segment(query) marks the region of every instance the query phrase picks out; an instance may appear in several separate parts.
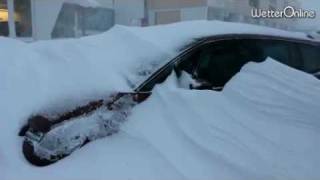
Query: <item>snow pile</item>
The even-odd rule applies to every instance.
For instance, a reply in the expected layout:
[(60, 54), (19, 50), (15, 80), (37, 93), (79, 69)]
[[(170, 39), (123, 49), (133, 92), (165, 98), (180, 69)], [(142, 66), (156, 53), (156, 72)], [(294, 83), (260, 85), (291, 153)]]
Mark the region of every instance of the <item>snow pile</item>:
[(319, 166), (319, 127), (317, 110), (319, 109), (319, 82), (311, 76), (294, 70), (270, 60), (262, 64), (249, 64), (230, 82), (222, 93), (210, 91), (192, 91), (176, 87), (174, 75), (163, 85), (156, 88), (154, 94), (150, 99), (136, 108), (121, 132), (115, 136), (91, 143), (57, 164), (44, 168), (32, 167), (25, 161), (21, 151), (22, 139), (17, 136), (19, 129), (29, 116), (34, 113), (59, 106), (64, 109), (75, 103), (106, 96), (112, 91), (129, 91), (159, 67), (178, 54), (181, 47), (195, 38), (211, 35), (247, 32), (305, 38), (300, 34), (293, 34), (283, 31), (255, 26), (231, 23), (197, 21), (145, 28), (133, 28), (118, 26), (101, 35), (74, 40), (46, 41), (28, 44), (0, 37), (0, 49), (1, 53), (0, 66), (0, 180), (31, 179), (35, 180), (46, 179), (177, 179), (255, 179), (320, 179), (319, 172), (314, 168)]
[(145, 142), (155, 149), (179, 174), (188, 179), (320, 179), (320, 172), (316, 170), (320, 165), (320, 116), (319, 112), (320, 104), (320, 82), (314, 77), (292, 69), (273, 60), (270, 59), (260, 64), (250, 63), (243, 68), (241, 72), (228, 83), (223, 92), (203, 91), (193, 91), (176, 88), (176, 80), (174, 76), (163, 85), (156, 88), (153, 95), (148, 101), (136, 108), (134, 114), (125, 126), (123, 130), (131, 136)]

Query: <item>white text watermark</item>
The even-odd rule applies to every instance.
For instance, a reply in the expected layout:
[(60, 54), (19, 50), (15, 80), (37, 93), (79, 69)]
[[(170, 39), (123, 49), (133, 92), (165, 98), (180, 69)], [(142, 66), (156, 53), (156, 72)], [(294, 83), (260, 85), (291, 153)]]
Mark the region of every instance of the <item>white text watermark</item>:
[(259, 8), (253, 9), (251, 11), (251, 16), (254, 18), (289, 18), (287, 19), (294, 18), (309, 18), (313, 19), (316, 18), (316, 11), (312, 10), (305, 10), (300, 8), (298, 9), (291, 6), (287, 6), (282, 10), (271, 10), (257, 9)]

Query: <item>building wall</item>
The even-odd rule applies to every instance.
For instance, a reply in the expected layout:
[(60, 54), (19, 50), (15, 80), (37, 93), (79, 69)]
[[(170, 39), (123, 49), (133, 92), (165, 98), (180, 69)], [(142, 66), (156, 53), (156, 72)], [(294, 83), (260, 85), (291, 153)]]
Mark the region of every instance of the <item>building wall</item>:
[(156, 12), (155, 15), (155, 23), (158, 24), (167, 24), (181, 21), (181, 10), (177, 9), (178, 10), (161, 11)]
[(114, 1), (112, 0), (94, 0), (98, 2), (101, 7), (109, 8), (113, 8), (114, 4)]
[(206, 7), (195, 7), (193, 8), (185, 8), (181, 10), (181, 19), (182, 21), (195, 20), (200, 20), (207, 19), (207, 12), (208, 8)]
[(227, 8), (229, 6), (230, 0), (207, 0), (207, 5), (211, 7), (223, 8)]
[(126, 25), (131, 26), (138, 26), (142, 25), (142, 21), (145, 17), (145, 5), (144, 0), (115, 0), (114, 8), (115, 12), (115, 23), (118, 24)]
[(227, 9), (231, 12), (236, 13), (247, 16), (250, 15), (251, 6), (249, 4), (249, 0), (231, 0), (233, 1), (229, 1)]
[(147, 0), (148, 9), (178, 9), (192, 7), (202, 6), (206, 6), (207, 4), (207, 0)]
[[(207, 19), (207, 7), (208, 1), (206, 0), (152, 0), (146, 0), (147, 4), (148, 14), (148, 19), (149, 25), (164, 24), (172, 23), (174, 22), (181, 21), (196, 20)], [(165, 18), (165, 20), (163, 19), (161, 18)]]

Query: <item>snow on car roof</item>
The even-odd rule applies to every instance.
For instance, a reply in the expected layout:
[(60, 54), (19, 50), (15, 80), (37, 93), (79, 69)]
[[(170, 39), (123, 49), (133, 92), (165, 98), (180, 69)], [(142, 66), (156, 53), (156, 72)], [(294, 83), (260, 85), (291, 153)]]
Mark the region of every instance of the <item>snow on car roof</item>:
[(217, 21), (210, 21), (202, 20), (200, 21), (195, 21), (181, 22), (172, 24), (155, 26), (142, 28), (134, 27), (127, 28), (128, 30), (134, 33), (138, 36), (144, 39), (156, 44), (160, 47), (167, 49), (176, 49), (180, 47), (184, 44), (195, 39), (200, 38), (211, 36), (219, 35), (242, 34), (249, 34), (264, 35), (280, 37), (293, 38), (305, 40), (311, 40), (305, 34), (298, 32), (293, 32), (272, 28), (268, 27), (249, 24)]

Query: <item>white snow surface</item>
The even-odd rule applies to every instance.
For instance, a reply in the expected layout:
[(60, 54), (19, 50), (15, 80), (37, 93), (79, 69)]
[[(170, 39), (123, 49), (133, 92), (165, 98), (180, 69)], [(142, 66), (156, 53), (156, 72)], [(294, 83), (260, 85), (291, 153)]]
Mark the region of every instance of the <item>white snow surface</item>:
[[(320, 113), (320, 85), (319, 80), (308, 74), (295, 70), (270, 59), (262, 63), (249, 63), (228, 83), (222, 92), (189, 90), (182, 88), (173, 73), (166, 82), (156, 87), (151, 97), (145, 102), (137, 106), (119, 133), (113, 136), (93, 142), (52, 166), (41, 168), (33, 167), (26, 162), (21, 151), (22, 138), (17, 136), (19, 129), (30, 115), (46, 109), (67, 108), (72, 104), (104, 96), (115, 91), (131, 91), (133, 86), (144, 79), (159, 66), (178, 54), (178, 49), (194, 38), (220, 34), (248, 33), (263, 34), (304, 38), (303, 34), (293, 33), (250, 25), (218, 22), (196, 21), (169, 25), (144, 28), (133, 28), (118, 26), (101, 35), (73, 40), (44, 41), (28, 44), (10, 39), (0, 38), (0, 154), (0, 180), (33, 179), (61, 180), (144, 179), (264, 179), (304, 179), (313, 180), (320, 179), (320, 155)], [(149, 70), (141, 73), (140, 69)]]

